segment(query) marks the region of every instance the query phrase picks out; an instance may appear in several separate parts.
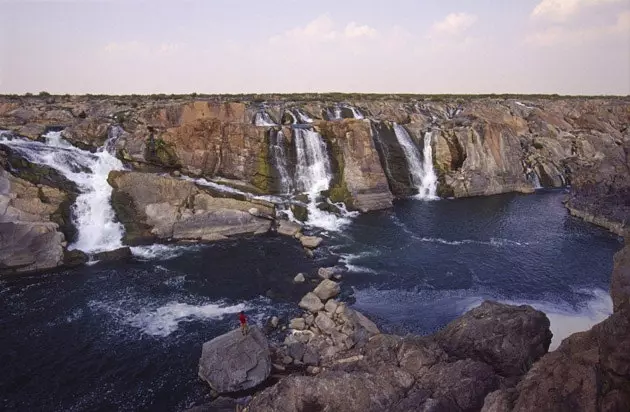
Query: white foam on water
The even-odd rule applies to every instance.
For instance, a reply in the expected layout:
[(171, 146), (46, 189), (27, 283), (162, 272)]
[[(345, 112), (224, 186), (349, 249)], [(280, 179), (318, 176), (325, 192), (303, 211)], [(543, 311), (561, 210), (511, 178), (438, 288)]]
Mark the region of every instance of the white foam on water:
[(16, 138), (8, 140), (4, 134), (0, 138), (2, 143), (14, 149), (27, 158), (30, 162), (51, 167), (76, 184), (81, 193), (77, 198), (73, 207), (73, 220), (78, 232), (77, 241), (67, 249), (77, 249), (87, 253), (95, 253), (116, 249), (122, 247), (122, 238), (124, 231), (122, 224), (116, 221), (116, 217), (110, 202), (112, 188), (106, 180), (111, 171), (124, 169), (123, 163), (105, 148), (113, 149), (113, 143), (120, 133), (120, 129), (112, 128), (107, 142), (95, 153), (82, 150), (73, 146), (61, 137), (61, 132), (50, 132), (45, 135), (45, 143)]
[(107, 313), (120, 323), (140, 330), (144, 334), (156, 337), (166, 337), (178, 330), (181, 323), (197, 321), (220, 320), (226, 316), (250, 309), (248, 305), (244, 303), (233, 305), (227, 305), (220, 303), (211, 303), (196, 305), (178, 302), (170, 302), (153, 309), (147, 308), (141, 309), (138, 313), (122, 308), (127, 305), (126, 301), (111, 303), (96, 301), (90, 301), (87, 306), (93, 310)]
[(359, 265), (355, 265), (354, 262), (361, 259), (378, 255), (378, 252), (360, 252), (362, 253), (351, 254), (353, 253), (345, 254), (341, 254), (340, 257), (339, 262), (344, 265), (348, 272), (355, 273), (361, 273), (378, 274), (378, 272), (370, 268), (363, 266)]
[(133, 256), (141, 260), (169, 260), (180, 256), (191, 251), (196, 251), (200, 249), (202, 245), (175, 245), (153, 244), (151, 245), (130, 247)]
[(249, 308), (244, 304), (240, 304), (229, 306), (223, 306), (218, 304), (194, 305), (190, 305), (185, 303), (173, 302), (152, 310), (145, 310), (135, 315), (126, 318), (126, 322), (130, 325), (139, 329), (144, 333), (151, 336), (166, 337), (177, 330), (181, 322), (190, 322), (195, 320), (222, 319), (225, 315), (234, 314)]
[(180, 179), (182, 180), (189, 181), (201, 186), (206, 186), (221, 192), (225, 193), (236, 194), (248, 197), (252, 196), (251, 194), (229, 186), (216, 183), (208, 180), (204, 178), (195, 178), (181, 174)]
[(498, 247), (513, 246), (525, 246), (531, 243), (525, 242), (520, 242), (512, 240), (499, 238), (492, 238), (488, 241), (474, 240), (470, 239), (456, 240), (446, 240), (441, 238), (419, 237), (414, 236), (415, 239), (422, 242), (433, 243), (437, 243), (445, 245), (457, 246), (461, 245), (470, 244), (485, 245)]

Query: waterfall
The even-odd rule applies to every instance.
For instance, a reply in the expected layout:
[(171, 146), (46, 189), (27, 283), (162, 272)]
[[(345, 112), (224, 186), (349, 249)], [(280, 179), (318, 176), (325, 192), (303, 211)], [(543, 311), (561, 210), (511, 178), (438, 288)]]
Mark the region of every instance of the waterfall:
[(287, 159), (285, 147), (285, 137), (282, 130), (277, 131), (271, 130), (270, 133), (270, 148), (271, 160), (280, 177), (280, 190), (281, 194), (288, 194), (292, 192), (293, 187), (293, 183), (288, 170), (287, 163)]
[(436, 199), (437, 178), (433, 169), (432, 158), (432, 148), (431, 146), (432, 136), (431, 132), (427, 132), (424, 137), (423, 159), (421, 160), (420, 152), (412, 140), (405, 128), (394, 122), (394, 132), (407, 160), (412, 182), (418, 191), (417, 197), (421, 199)]
[(436, 199), (437, 183), (437, 176), (434, 170), (433, 165), (432, 142), (432, 132), (429, 131), (424, 134), (423, 161), (423, 174), (418, 196), (422, 199)]
[(352, 112), (355, 119), (360, 119), (360, 120), (364, 119), (364, 117), (356, 108), (352, 106), (348, 106), (349, 108)]
[(307, 208), (308, 212), (308, 223), (326, 230), (337, 231), (351, 220), (347, 217), (354, 216), (352, 212), (344, 213), (344, 217), (340, 217), (334, 214), (319, 209), (317, 205), (321, 192), (329, 189), (332, 176), (331, 167), (325, 143), (320, 134), (312, 130), (304, 128), (294, 128), (297, 161), (295, 178), (297, 189), (308, 196)]
[(297, 118), (299, 124), (309, 124), (313, 123), (313, 119), (305, 113), (305, 112), (298, 108), (296, 108), (295, 110), (294, 108), (295, 116), (293, 117)]
[(342, 118), (341, 107), (337, 106), (335, 106), (334, 111), (334, 119), (337, 120), (341, 120)]
[(534, 189), (541, 189), (543, 188), (540, 182), (540, 179), (537, 172), (534, 170), (532, 170), (529, 174), (529, 179), (531, 184), (533, 185)]
[(111, 127), (109, 133), (108, 141), (95, 153), (82, 150), (73, 146), (61, 137), (61, 132), (50, 132), (44, 135), (45, 143), (18, 138), (8, 139), (3, 136), (0, 139), (1, 143), (14, 149), (32, 163), (48, 166), (58, 171), (71, 181), (77, 184), (80, 193), (73, 206), (73, 222), (78, 231), (78, 237), (75, 243), (69, 246), (69, 249), (77, 249), (87, 253), (96, 253), (116, 249), (122, 247), (123, 226), (115, 220), (115, 214), (110, 203), (112, 188), (106, 181), (110, 171), (117, 170), (123, 170), (123, 164), (112, 153), (114, 149), (115, 140), (120, 136), (121, 129), (117, 127)]
[(331, 169), (325, 144), (320, 134), (309, 129), (295, 128), (295, 138), (297, 162), (296, 171), (297, 189), (310, 195), (318, 195), (320, 192), (328, 189), (331, 177)]
[(254, 124), (257, 126), (273, 126), (277, 125), (275, 123), (267, 112), (263, 110), (261, 110), (255, 114)]

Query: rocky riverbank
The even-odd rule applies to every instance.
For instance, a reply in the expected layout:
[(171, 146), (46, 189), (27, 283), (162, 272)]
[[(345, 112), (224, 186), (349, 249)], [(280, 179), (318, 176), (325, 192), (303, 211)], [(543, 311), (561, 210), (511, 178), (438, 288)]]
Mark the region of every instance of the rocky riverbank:
[[(611, 291), (614, 303), (614, 314), (588, 331), (577, 333), (565, 339), (557, 350), (548, 352), (552, 335), (546, 315), (528, 306), (515, 306), (486, 302), (455, 320), (432, 336), (399, 336), (382, 334), (375, 325), (361, 314), (334, 299), (339, 292), (339, 284), (326, 278), (298, 304), (304, 311), (303, 316), (290, 321), (288, 335), (283, 345), (269, 350), (266, 344), (259, 344), (260, 333), (257, 328), (251, 341), (256, 353), (264, 356), (246, 357), (255, 370), (271, 374), (270, 365), (280, 374), (292, 366), (294, 371), (247, 400), (249, 411), (307, 411), (318, 410), (351, 411), (476, 411), (492, 412), (527, 411), (624, 411), (630, 409), (630, 303), (630, 246), (626, 246), (615, 257)], [(215, 404), (195, 407), (195, 411), (213, 410), (235, 402), (221, 397)], [(218, 338), (205, 345), (199, 371), (210, 369), (206, 349), (217, 346)], [(215, 389), (225, 382), (233, 384), (229, 371), (222, 381), (214, 383)], [(221, 364), (230, 363), (226, 357), (214, 356), (214, 363)], [(251, 380), (251, 374), (239, 374), (243, 383)], [(235, 345), (228, 345), (223, 353), (231, 351)], [(265, 381), (257, 371), (257, 382)], [(320, 271), (324, 278), (332, 272)]]
[[(124, 225), (126, 245), (156, 241), (211, 241), (237, 235), (262, 233), (277, 226), (274, 205), (259, 196), (286, 194), (292, 189), (291, 212), (299, 220), (309, 219), (308, 200), (316, 203), (315, 209), (339, 214), (342, 207), (363, 212), (391, 207), (393, 199), (416, 194), (419, 189), (409, 160), (400, 144), (400, 133), (407, 134), (418, 150), (430, 150), (437, 181), (437, 194), (443, 197), (465, 197), (511, 192), (531, 193), (536, 187), (570, 187), (567, 205), (572, 214), (622, 235), (628, 235), (630, 183), (630, 101), (626, 98), (440, 98), (403, 96), (363, 98), (359, 95), (343, 102), (332, 96), (303, 100), (271, 95), (267, 102), (224, 97), (62, 96), (0, 97), (0, 129), (31, 139), (40, 139), (44, 132), (60, 129), (63, 138), (80, 148), (93, 151), (105, 144), (132, 172), (114, 171), (107, 181), (114, 187), (111, 201), (118, 220)], [(47, 190), (61, 190), (53, 222), (48, 212), (35, 220), (63, 245), (74, 240), (70, 208), (77, 194), (76, 188), (49, 168), (30, 164), (5, 144), (0, 145), (5, 154), (2, 168), (15, 179), (22, 179)], [(329, 181), (315, 199), (296, 195), (310, 190), (297, 175), (305, 170), (298, 160), (304, 150), (298, 144), (305, 129), (319, 134), (324, 145)], [(57, 267), (67, 261), (55, 251), (53, 258), (38, 254), (35, 246), (28, 251), (28, 264), (15, 260), (1, 260), (2, 271), (21, 272)], [(19, 198), (19, 183), (3, 183), (5, 196)], [(38, 244), (36, 238), (27, 230), (22, 244)], [(185, 177), (205, 179), (206, 187), (181, 179)], [(12, 218), (4, 211), (0, 221), (8, 223)], [(230, 190), (211, 189), (216, 183)], [(7, 226), (2, 232), (18, 230)]]

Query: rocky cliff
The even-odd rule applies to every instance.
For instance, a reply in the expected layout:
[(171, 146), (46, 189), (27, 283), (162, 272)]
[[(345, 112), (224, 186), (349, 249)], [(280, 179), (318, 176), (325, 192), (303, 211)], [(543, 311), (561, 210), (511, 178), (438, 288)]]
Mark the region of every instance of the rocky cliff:
[[(47, 130), (61, 130), (64, 137), (78, 147), (94, 150), (105, 142), (113, 126), (120, 126), (119, 138), (112, 145), (118, 156), (134, 171), (146, 173), (175, 173), (217, 181), (253, 195), (288, 194), (297, 196), (298, 174), (308, 160), (298, 153), (296, 132), (304, 128), (319, 133), (325, 145), (330, 166), (330, 188), (322, 194), (332, 203), (344, 202), (347, 208), (364, 212), (391, 207), (393, 198), (417, 194), (412, 164), (402, 148), (396, 130), (405, 129), (419, 152), (423, 152), (424, 137), (429, 135), (434, 167), (438, 180), (437, 195), (459, 197), (487, 195), (514, 191), (528, 193), (538, 187), (570, 187), (567, 206), (571, 213), (622, 235), (627, 235), (630, 212), (630, 100), (626, 98), (502, 98), (389, 96), (366, 99), (358, 95), (342, 102), (339, 96), (322, 96), (316, 99), (300, 100), (298, 96), (272, 97), (265, 102), (216, 96), (196, 97), (88, 96), (0, 97), (0, 128), (33, 139), (38, 139)], [(131, 191), (115, 190), (114, 204), (128, 230), (127, 241), (136, 236), (144, 239), (203, 239), (208, 233), (196, 233), (193, 227), (214, 216), (213, 226), (245, 217), (244, 205), (235, 206), (236, 212), (218, 218), (216, 206), (210, 207), (156, 200), (149, 206), (140, 200), (141, 220), (128, 220)], [(165, 212), (168, 203), (173, 227), (155, 228), (149, 222), (151, 213)], [(248, 222), (255, 225), (242, 233), (262, 232), (263, 223)], [(318, 208), (333, 208), (320, 197)], [(144, 177), (152, 183), (163, 180)], [(66, 233), (72, 229), (66, 225), (61, 231)]]

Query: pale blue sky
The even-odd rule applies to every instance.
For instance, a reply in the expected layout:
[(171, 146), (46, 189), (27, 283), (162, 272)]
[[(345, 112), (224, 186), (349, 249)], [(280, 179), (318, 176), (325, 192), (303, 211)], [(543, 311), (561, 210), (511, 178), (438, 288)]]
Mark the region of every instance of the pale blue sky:
[(0, 0), (0, 94), (46, 91), (53, 93), (156, 93), (329, 92), (488, 93), (630, 94), (630, 0), (435, 0), (423, 1), (401, 0), (378, 1), (338, 0), (194, 1), (90, 0), (60, 1)]

